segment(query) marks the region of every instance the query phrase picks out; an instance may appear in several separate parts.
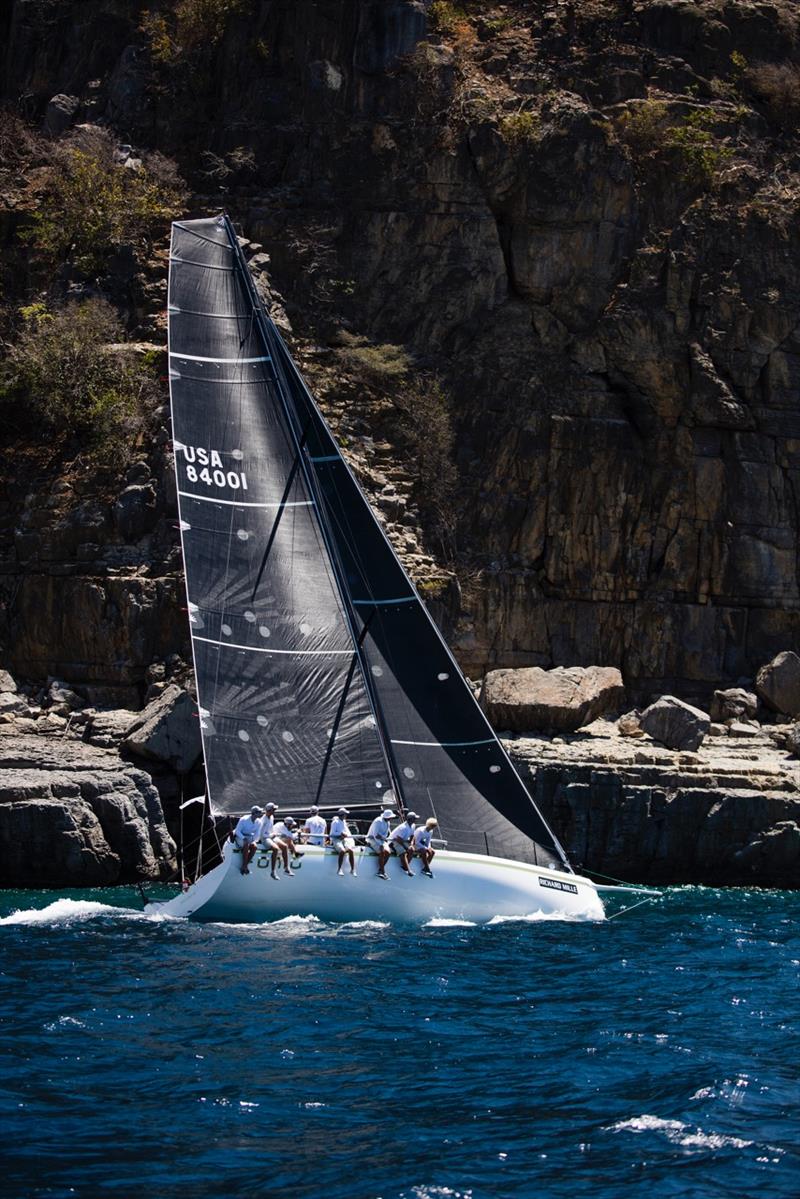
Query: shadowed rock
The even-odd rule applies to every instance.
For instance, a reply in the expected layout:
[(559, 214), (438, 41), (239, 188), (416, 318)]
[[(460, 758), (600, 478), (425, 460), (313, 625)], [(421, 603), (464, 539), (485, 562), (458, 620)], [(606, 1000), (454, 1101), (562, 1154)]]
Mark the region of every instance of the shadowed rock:
[(763, 701), (772, 709), (787, 715), (800, 715), (800, 657), (791, 651), (786, 651), (778, 654), (772, 661), (760, 669), (756, 677), (756, 691)]
[(707, 714), (673, 696), (663, 696), (642, 713), (641, 726), (653, 739), (671, 749), (694, 751), (701, 745), (710, 728), (710, 720)]
[(493, 671), (486, 675), (481, 695), (481, 704), (494, 727), (522, 732), (530, 730), (574, 731), (619, 706), (625, 697), (621, 673), (615, 667), (587, 667), (556, 668), (549, 671), (536, 667)]
[(709, 714), (712, 721), (722, 723), (732, 720), (751, 719), (755, 717), (758, 706), (758, 696), (741, 688), (732, 688), (725, 690), (718, 690), (714, 692)]

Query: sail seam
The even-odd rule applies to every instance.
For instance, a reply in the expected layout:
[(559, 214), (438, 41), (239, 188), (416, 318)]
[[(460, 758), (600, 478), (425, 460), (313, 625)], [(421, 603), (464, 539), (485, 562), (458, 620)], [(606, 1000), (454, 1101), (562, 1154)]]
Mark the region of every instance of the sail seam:
[(219, 242), (207, 237), (188, 227), (184, 224), (180, 222), (173, 222), (176, 227), (200, 240), (231, 253), (233, 252), (232, 245)]
[(209, 644), (244, 650), (249, 652), (276, 655), (305, 656), (352, 656), (352, 648), (346, 649), (300, 650), (277, 649), (258, 647), (201, 637), (192, 636), (192, 640)]
[(321, 463), (335, 461), (339, 461), (342, 455), (336, 454), (333, 455), (317, 456), (310, 456), (310, 461), (313, 463)]
[(172, 263), (178, 263), (182, 265), (191, 265), (207, 269), (215, 270), (230, 273), (234, 273), (235, 267), (222, 266), (186, 259), (181, 257), (171, 256), (169, 260)]
[(170, 357), (174, 357), (185, 361), (240, 364), (251, 363), (266, 361), (271, 361), (271, 355), (243, 358), (228, 358), (208, 357), (189, 354), (174, 351), (170, 351)]
[(183, 497), (196, 499), (200, 501), (236, 507), (249, 508), (269, 509), (286, 507), (315, 506), (315, 502), (311, 500), (305, 501), (295, 501), (286, 503), (274, 502), (246, 502), (221, 499), (211, 496), (205, 496), (179, 490), (178, 494)]
[(433, 747), (439, 748), (462, 747), (477, 745), (493, 744), (496, 739), (493, 738), (479, 740), (447, 742), (433, 741), (420, 741), (391, 739), (392, 744), (410, 746)]

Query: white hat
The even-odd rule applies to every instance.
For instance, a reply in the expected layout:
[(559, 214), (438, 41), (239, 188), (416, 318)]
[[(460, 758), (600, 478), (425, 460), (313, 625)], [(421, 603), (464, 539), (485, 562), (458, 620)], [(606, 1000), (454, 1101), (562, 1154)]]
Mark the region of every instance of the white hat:
[(340, 807), (337, 812), (337, 815), (346, 815), (350, 814), (348, 809), (345, 807)]
[(381, 814), (381, 819), (392, 819), (395, 817), (395, 813), (390, 809), (386, 808)]
[(319, 807), (315, 805), (312, 805), (309, 810), (309, 813), (313, 815), (317, 814), (319, 811)]
[(256, 804), (251, 807), (251, 817), (256, 815), (260, 816), (264, 814), (262, 808)]
[(295, 826), (296, 822), (291, 816), (285, 817), (284, 823), (287, 828), (291, 828), (291, 827)]

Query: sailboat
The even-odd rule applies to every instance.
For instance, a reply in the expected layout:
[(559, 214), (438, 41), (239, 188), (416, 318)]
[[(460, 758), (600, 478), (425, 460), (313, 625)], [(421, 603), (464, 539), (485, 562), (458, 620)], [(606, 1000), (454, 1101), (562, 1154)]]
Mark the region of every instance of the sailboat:
[(177, 222), (172, 227), (168, 303), (169, 376), (180, 526), (209, 809), (238, 816), (270, 800), (302, 822), (312, 803), (327, 817), (345, 805), (360, 832), (383, 807), (439, 821), (432, 875), (403, 873), (397, 859), (390, 860), (385, 880), (378, 875), (378, 859), (362, 842), (356, 846), (357, 874), (337, 872), (338, 856), (330, 846), (306, 845), (293, 873), (272, 876), (267, 853), (258, 853), (246, 875), (237, 846), (226, 840), (221, 862), (174, 898), (151, 909), (204, 921), (264, 922), (295, 914), (330, 920), (426, 921), (433, 919), (478, 921), (535, 914), (601, 920), (605, 912), (596, 883), (576, 873), (504, 750), (388, 539), (258, 295), (229, 216)]

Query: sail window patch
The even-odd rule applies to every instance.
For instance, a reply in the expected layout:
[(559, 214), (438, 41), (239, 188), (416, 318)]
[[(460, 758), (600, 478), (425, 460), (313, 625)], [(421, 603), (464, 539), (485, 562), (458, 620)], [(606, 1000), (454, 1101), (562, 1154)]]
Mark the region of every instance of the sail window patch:
[(376, 677), (382, 677), (383, 673), (382, 667), (378, 665), (372, 665), (371, 670), (372, 674)]
[(268, 726), (268, 720), (263, 714), (259, 714), (256, 719), (259, 726), (264, 727)]
[(232, 627), (226, 623), (221, 624), (221, 631), (223, 635), (228, 636), (232, 635)]
[(376, 779), (375, 784), (376, 789), (380, 789), (384, 786), (381, 780), (377, 780)]
[(250, 736), (248, 732), (241, 728), (238, 732), (238, 736), (241, 741), (245, 742), (249, 742)]
[(239, 529), (236, 534), (238, 539), (242, 541), (246, 541), (249, 540), (250, 535), (248, 531), (244, 529)]
[(295, 738), (293, 733), (288, 730), (284, 730), (281, 735), (284, 742), (289, 743), (293, 742)]
[(415, 771), (410, 767), (404, 767), (403, 772), (404, 776), (409, 779), (413, 779), (415, 776)]
[(446, 681), (450, 677), (448, 672), (442, 672), (438, 673), (437, 678), (440, 681)]
[(308, 636), (312, 631), (312, 626), (305, 622), (304, 622), (299, 625), (299, 629), (302, 634)]
[(244, 611), (244, 619), (249, 623), (255, 623), (256, 619), (255, 613), (250, 610)]
[(490, 773), (497, 774), (495, 773), (500, 773), (501, 769), (500, 765), (491, 765), (489, 768)]
[(265, 638), (269, 638), (271, 634), (271, 630), (266, 625), (259, 625), (259, 634)]
[(243, 451), (239, 448), (231, 450), (231, 457), (238, 461), (242, 461), (244, 457)]

